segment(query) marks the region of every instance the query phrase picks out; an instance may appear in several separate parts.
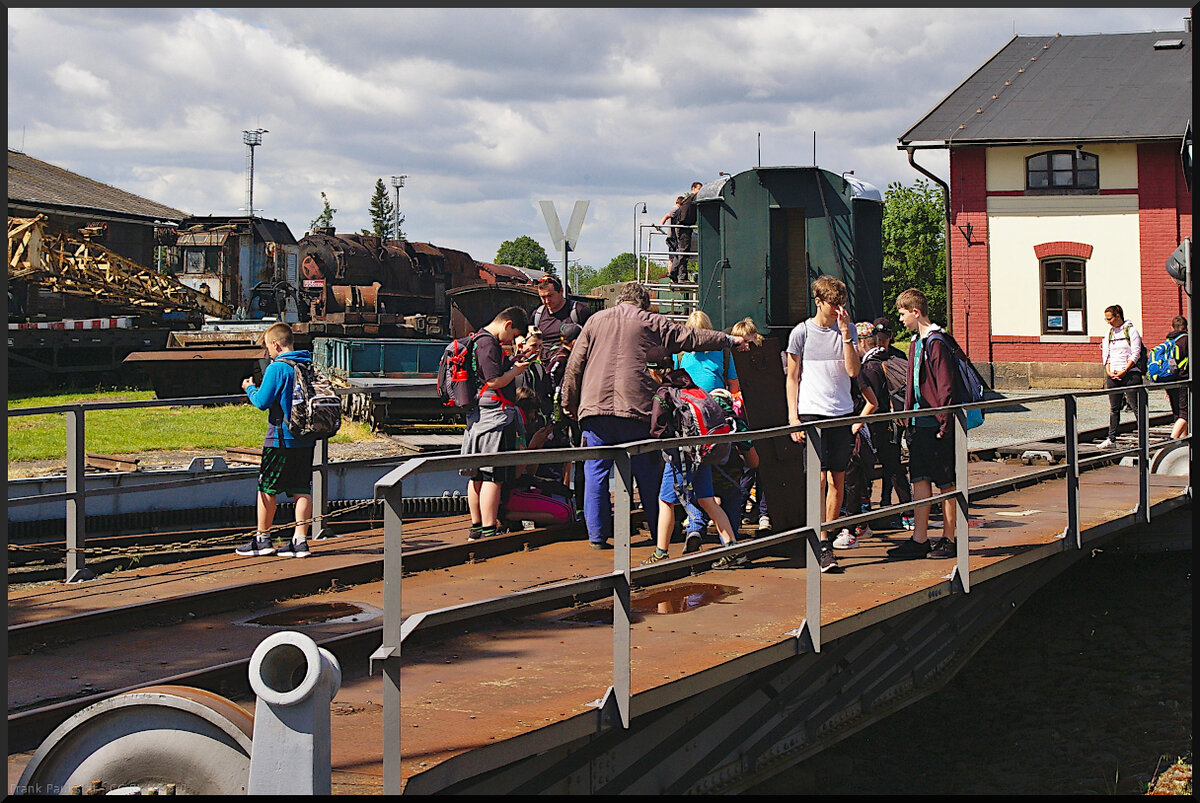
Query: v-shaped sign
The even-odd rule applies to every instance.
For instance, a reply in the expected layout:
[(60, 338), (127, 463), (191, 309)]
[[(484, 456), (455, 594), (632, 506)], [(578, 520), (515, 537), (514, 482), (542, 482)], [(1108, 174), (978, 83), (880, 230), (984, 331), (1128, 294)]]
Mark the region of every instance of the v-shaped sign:
[(575, 247), (590, 201), (576, 201), (564, 235), (554, 203), (544, 199), (539, 204), (548, 227), (549, 233), (554, 243), (555, 250), (575, 250)]

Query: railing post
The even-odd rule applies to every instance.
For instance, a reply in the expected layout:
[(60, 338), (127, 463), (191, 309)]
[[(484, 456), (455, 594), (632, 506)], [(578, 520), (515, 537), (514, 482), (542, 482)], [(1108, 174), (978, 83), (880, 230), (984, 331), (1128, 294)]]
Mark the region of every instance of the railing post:
[(337, 537), (325, 523), (328, 512), (329, 491), (328, 486), (328, 457), (329, 451), (327, 438), (316, 441), (313, 456), (312, 489), (312, 515), (314, 522), (310, 530), (311, 537), (315, 540), (322, 540)]
[[(958, 583), (963, 593), (970, 593), (969, 560), (969, 542), (970, 538), (968, 513), (969, 493), (968, 460), (966, 414), (965, 410), (959, 409), (953, 414), (955, 446), (955, 488), (958, 498), (956, 506), (956, 574)], [(943, 503), (943, 518), (945, 515), (945, 503)]]
[(1142, 383), (1136, 388), (1137, 404), (1136, 411), (1138, 440), (1139, 493), (1138, 518), (1143, 523), (1149, 523), (1150, 519), (1149, 492), (1149, 442), (1148, 409), (1149, 403), (1148, 388)]
[(806, 592), (805, 623), (801, 631), (807, 631), (813, 651), (819, 653), (821, 649), (821, 574), (818, 557), (819, 541), (825, 499), (821, 493), (821, 465), (819, 455), (821, 432), (817, 427), (806, 428), (803, 468), (805, 476), (805, 524), (809, 531), (806, 540)]
[(385, 653), (383, 664), (383, 685), (384, 721), (383, 750), (384, 794), (395, 795), (402, 793), (401, 738), (402, 718), (401, 674), (402, 576), (401, 532), (402, 528), (402, 483), (397, 483), (384, 492), (384, 620), (381, 652)]
[[(614, 458), (614, 474), (616, 478), (614, 513), (614, 574), (618, 575), (613, 590), (613, 697), (622, 728), (628, 729), (630, 725), (631, 673), (631, 560), (630, 553), (633, 476), (631, 458), (628, 452), (623, 452)], [(657, 503), (657, 497), (642, 500), (643, 507)]]
[(71, 583), (94, 578), (94, 573), (86, 567), (86, 559), (84, 550), (86, 537), (85, 516), (85, 413), (82, 406), (77, 405), (66, 411), (66, 439), (67, 461), (66, 492), (71, 495), (66, 504), (66, 561), (65, 582)]
[(1067, 510), (1068, 518), (1066, 535), (1071, 539), (1076, 549), (1082, 549), (1082, 536), (1080, 524), (1079, 490), (1078, 419), (1077, 398), (1073, 395), (1065, 395), (1064, 400), (1064, 439), (1066, 470)]

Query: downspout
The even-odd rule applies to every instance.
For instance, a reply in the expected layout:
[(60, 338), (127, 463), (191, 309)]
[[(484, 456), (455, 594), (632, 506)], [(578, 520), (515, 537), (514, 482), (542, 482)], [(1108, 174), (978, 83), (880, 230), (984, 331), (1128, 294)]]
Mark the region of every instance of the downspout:
[[(945, 279), (946, 285), (947, 318), (946, 322), (947, 328), (952, 328), (952, 299), (951, 286), (952, 272), (951, 268), (950, 209), (950, 189), (947, 183), (916, 163), (914, 157), (914, 147), (906, 147), (909, 165), (939, 185), (943, 190), (944, 209), (946, 275)], [(969, 344), (969, 329), (964, 335), (963, 342)]]

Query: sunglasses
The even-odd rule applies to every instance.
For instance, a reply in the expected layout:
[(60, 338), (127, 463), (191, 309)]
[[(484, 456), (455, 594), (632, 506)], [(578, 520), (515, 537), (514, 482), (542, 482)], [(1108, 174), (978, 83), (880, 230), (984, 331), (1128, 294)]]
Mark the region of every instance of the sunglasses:
[(548, 284), (553, 286), (556, 288), (561, 288), (561, 281), (556, 277), (547, 275), (540, 277), (537, 281), (538, 284)]

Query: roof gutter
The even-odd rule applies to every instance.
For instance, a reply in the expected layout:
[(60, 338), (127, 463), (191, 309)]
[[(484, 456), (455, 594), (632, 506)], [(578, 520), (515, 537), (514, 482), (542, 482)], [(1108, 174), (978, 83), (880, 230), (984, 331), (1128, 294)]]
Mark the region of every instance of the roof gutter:
[(946, 302), (947, 308), (945, 325), (951, 329), (953, 307), (951, 287), (952, 272), (951, 268), (950, 205), (950, 189), (947, 183), (916, 162), (914, 156), (915, 146), (906, 146), (909, 164), (915, 169), (933, 181), (941, 187), (943, 192), (944, 232), (944, 242), (946, 266), (945, 279)]

